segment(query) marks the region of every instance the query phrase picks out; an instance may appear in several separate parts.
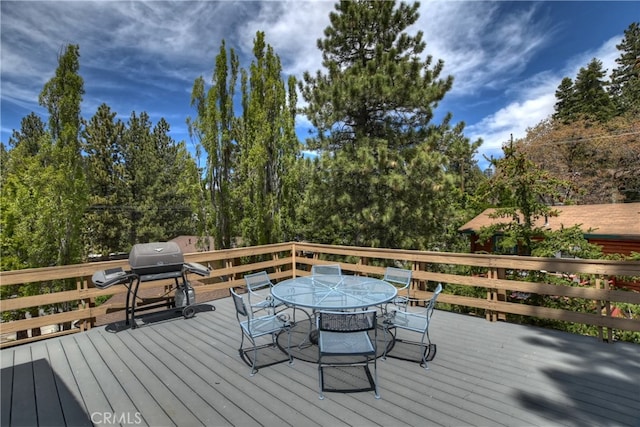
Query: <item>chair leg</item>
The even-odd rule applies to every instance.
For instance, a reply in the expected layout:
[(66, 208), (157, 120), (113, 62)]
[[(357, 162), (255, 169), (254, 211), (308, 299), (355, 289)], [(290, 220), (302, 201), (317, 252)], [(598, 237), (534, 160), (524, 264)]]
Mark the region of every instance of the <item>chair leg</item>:
[(384, 343), (384, 348), (383, 353), (382, 360), (386, 360), (387, 356), (387, 351), (389, 346), (388, 343), (388, 336), (389, 334), (393, 340), (395, 336), (391, 333), (390, 328), (389, 328), (385, 325), (383, 325)]
[(258, 372), (258, 369), (256, 369), (257, 353), (257, 348), (256, 344), (252, 339), (254, 357), (253, 358), (250, 376), (254, 377), (253, 376)]
[[(435, 356), (437, 349), (435, 345), (431, 343), (428, 331), (428, 329), (423, 336), (422, 345), (423, 349), (422, 352), (422, 361), (421, 365), (425, 370), (429, 370), (427, 362), (432, 360)], [(426, 336), (426, 343), (423, 341)]]
[(319, 399), (322, 400), (324, 399), (323, 388), (323, 374), (321, 365), (319, 360), (318, 365), (318, 375), (319, 395)]
[(375, 390), (374, 388), (375, 397), (376, 399), (380, 399), (379, 389), (378, 384), (377, 365), (377, 362), (376, 355), (374, 355), (374, 384)]
[(294, 365), (294, 361), (290, 350), (291, 346), (291, 327), (287, 328), (288, 340), (287, 346), (289, 359), (289, 365), (292, 366)]
[(251, 371), (250, 376), (254, 376), (258, 369), (256, 369), (257, 348), (254, 341), (248, 337), (247, 338), (253, 345), (253, 351), (254, 355), (252, 361), (247, 353), (250, 349), (245, 350), (244, 345), (245, 334), (243, 333), (242, 335), (240, 348), (238, 350), (240, 358), (247, 364), (251, 367)]

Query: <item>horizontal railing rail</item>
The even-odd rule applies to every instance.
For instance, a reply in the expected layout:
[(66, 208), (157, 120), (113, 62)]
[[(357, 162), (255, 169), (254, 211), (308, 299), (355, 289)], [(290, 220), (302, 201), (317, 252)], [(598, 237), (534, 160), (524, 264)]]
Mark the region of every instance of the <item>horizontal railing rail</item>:
[[(504, 320), (508, 314), (592, 325), (599, 328), (599, 338), (609, 340), (613, 329), (640, 332), (640, 319), (613, 316), (612, 306), (617, 303), (640, 304), (640, 293), (613, 288), (608, 280), (613, 277), (640, 277), (640, 261), (563, 259), (453, 253), (339, 246), (295, 242), (185, 254), (185, 261), (206, 264), (211, 270), (209, 278), (191, 278), (197, 293), (244, 286), (244, 274), (265, 269), (275, 282), (288, 278), (308, 274), (312, 265), (338, 261), (346, 274), (382, 276), (387, 265), (400, 265), (413, 271), (410, 293), (413, 298), (428, 298), (435, 283), (445, 284), (445, 292), (438, 298), (440, 303), (472, 310), (483, 310), (487, 320)], [(95, 325), (96, 318), (110, 312), (124, 310), (124, 303), (108, 302), (96, 306), (96, 298), (128, 293), (127, 287), (118, 285), (105, 289), (96, 288), (91, 281), (93, 272), (118, 267), (130, 269), (126, 259), (64, 266), (0, 272), (0, 286), (8, 291), (10, 286), (68, 281), (76, 284), (74, 289), (28, 296), (11, 296), (0, 301), (4, 321), (0, 325), (4, 347), (58, 335), (84, 331)], [(509, 301), (508, 294), (513, 292), (592, 301), (596, 310), (583, 312), (525, 304), (520, 301)], [(583, 286), (576, 286), (521, 280), (528, 272), (555, 272), (582, 277)], [(26, 312), (38, 312), (41, 307), (54, 307), (61, 304), (74, 308), (67, 311), (19, 319)], [(447, 284), (482, 290), (482, 297), (447, 293)], [(140, 290), (171, 289), (173, 280), (141, 283)], [(38, 329), (58, 324), (58, 331), (38, 336)], [(163, 292), (159, 299), (170, 302), (171, 293)], [(7, 339), (14, 333), (21, 339)], [(35, 331), (30, 338), (24, 331)]]

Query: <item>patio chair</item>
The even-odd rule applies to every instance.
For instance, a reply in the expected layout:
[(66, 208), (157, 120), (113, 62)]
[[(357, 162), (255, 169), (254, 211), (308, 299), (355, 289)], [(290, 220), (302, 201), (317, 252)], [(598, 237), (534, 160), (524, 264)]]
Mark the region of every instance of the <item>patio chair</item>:
[(318, 265), (313, 265), (311, 271), (311, 275), (342, 275), (341, 268), (339, 264), (320, 264)]
[[(272, 314), (256, 317), (247, 308), (242, 297), (236, 293), (234, 289), (230, 288), (229, 290), (234, 302), (236, 312), (236, 316), (241, 329), (242, 336), (239, 351), (239, 355), (244, 362), (251, 367), (251, 376), (255, 375), (259, 368), (281, 363), (288, 360), (290, 365), (293, 365), (293, 361), (290, 351), (286, 358), (271, 357), (269, 362), (261, 364), (257, 364), (258, 350), (270, 348), (280, 350), (277, 346), (277, 335), (282, 332), (288, 333), (288, 345), (287, 349), (290, 348), (291, 338), (291, 327), (288, 316), (289, 315), (283, 314), (276, 315)], [(257, 338), (271, 336), (271, 341), (260, 345), (257, 344)], [(252, 346), (245, 348), (244, 343), (245, 336), (251, 342)]]
[[(411, 270), (392, 267), (387, 267), (383, 280), (392, 284), (398, 289), (398, 295), (391, 301), (388, 303), (398, 306), (406, 308), (409, 297), (409, 287), (411, 280), (412, 274)], [(385, 312), (388, 310), (385, 306)]]
[[(376, 310), (349, 312), (319, 311), (317, 316), (318, 348), (319, 399), (324, 399), (324, 392), (344, 392), (374, 391), (376, 399), (380, 398), (378, 390), (376, 352), (376, 339), (377, 335)], [(326, 369), (335, 369), (337, 374), (331, 376), (331, 381), (338, 382), (332, 387), (327, 385), (325, 379)], [(373, 363), (373, 375), (368, 367)], [(345, 370), (349, 370), (352, 375), (347, 375)]]
[[(408, 302), (424, 303), (424, 307), (418, 311), (409, 311), (407, 307), (403, 309), (396, 309), (387, 314), (383, 323), (385, 347), (383, 358), (390, 357), (404, 360), (415, 361), (415, 359), (402, 355), (387, 354), (389, 346), (387, 344), (390, 335), (394, 335), (395, 343), (399, 342), (419, 347), (420, 355), (420, 364), (425, 370), (429, 370), (427, 362), (433, 360), (437, 349), (436, 345), (431, 343), (429, 335), (429, 326), (430, 322), (438, 296), (442, 291), (442, 285), (438, 284), (431, 299), (427, 300), (417, 300), (409, 299)], [(398, 329), (414, 332), (420, 335), (420, 340), (408, 340), (398, 338)]]
[(271, 289), (273, 285), (266, 271), (262, 271), (252, 274), (248, 274), (244, 276), (248, 293), (248, 303), (254, 313), (264, 310), (271, 314), (275, 314), (277, 308), (284, 305), (283, 303), (273, 298), (271, 294)]

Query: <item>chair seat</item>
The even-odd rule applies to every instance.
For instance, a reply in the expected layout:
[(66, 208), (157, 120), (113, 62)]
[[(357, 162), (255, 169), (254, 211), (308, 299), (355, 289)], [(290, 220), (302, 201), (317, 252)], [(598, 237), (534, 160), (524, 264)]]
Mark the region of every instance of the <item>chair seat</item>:
[(240, 322), (242, 329), (251, 336), (256, 337), (274, 333), (280, 331), (287, 323), (274, 315), (268, 315), (270, 316), (265, 316), (253, 318), (250, 322), (250, 329), (249, 326), (249, 321), (244, 321)]
[(365, 331), (347, 334), (338, 332), (323, 331), (319, 338), (319, 351), (324, 354), (344, 355), (349, 354), (371, 354), (375, 355), (376, 350), (367, 332)]

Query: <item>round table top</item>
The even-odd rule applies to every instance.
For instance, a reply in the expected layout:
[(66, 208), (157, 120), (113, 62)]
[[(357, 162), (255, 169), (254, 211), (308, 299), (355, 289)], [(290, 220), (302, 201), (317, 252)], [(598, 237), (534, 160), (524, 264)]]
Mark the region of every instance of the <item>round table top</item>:
[(315, 275), (313, 276), (302, 276), (282, 281), (275, 285), (271, 291), (274, 298), (290, 305), (322, 310), (336, 310), (372, 307), (391, 301), (397, 294), (397, 289), (389, 283), (382, 280), (369, 277), (346, 275)]

